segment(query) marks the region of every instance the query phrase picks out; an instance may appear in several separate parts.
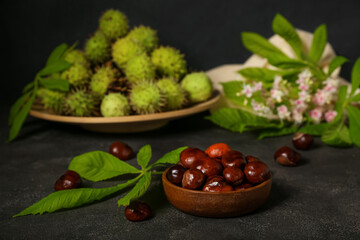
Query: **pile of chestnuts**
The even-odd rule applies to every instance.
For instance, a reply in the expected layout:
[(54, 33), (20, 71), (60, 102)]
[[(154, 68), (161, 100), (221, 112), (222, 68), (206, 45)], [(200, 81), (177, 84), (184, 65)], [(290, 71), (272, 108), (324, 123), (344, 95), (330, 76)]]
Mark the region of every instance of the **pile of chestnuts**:
[(180, 161), (175, 165), (170, 168), (167, 172), (167, 179), (172, 183), (187, 189), (200, 190), (207, 192), (225, 192), (237, 190), (241, 190), (249, 188), (259, 184), (271, 178), (271, 174), (267, 165), (262, 161), (256, 157), (252, 156), (244, 156), (241, 152), (233, 150), (225, 143), (216, 143), (207, 148), (205, 152), (197, 148), (188, 148), (182, 151), (180, 155)]

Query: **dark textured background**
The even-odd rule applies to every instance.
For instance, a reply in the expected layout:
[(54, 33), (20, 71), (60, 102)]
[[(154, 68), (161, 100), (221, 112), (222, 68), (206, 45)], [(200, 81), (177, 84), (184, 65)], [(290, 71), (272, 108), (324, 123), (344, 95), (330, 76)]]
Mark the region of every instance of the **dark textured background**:
[[(81, 47), (85, 40), (97, 27), (97, 20), (103, 11), (109, 8), (116, 8), (126, 13), (132, 26), (145, 24), (157, 29), (161, 43), (179, 48), (185, 54), (190, 66), (197, 69), (206, 70), (225, 63), (243, 63), (251, 54), (241, 46), (240, 31), (255, 31), (267, 37), (271, 36), (271, 22), (276, 12), (280, 12), (298, 28), (312, 31), (323, 22), (327, 24), (330, 42), (338, 54), (348, 57), (353, 63), (360, 54), (360, 1), (313, 1), (309, 0), (297, 1), (148, 1), (11, 1), (10, 5), (4, 6), (1, 13), (2, 33), (1, 55), (5, 63), (2, 68), (3, 91), (0, 97), (0, 190), (0, 239), (146, 239), (150, 237), (157, 239), (197, 239), (201, 238), (256, 239), (360, 239), (360, 178), (358, 172), (360, 165), (358, 148), (341, 149), (326, 147), (317, 138), (315, 148), (304, 153), (304, 164), (294, 168), (286, 168), (278, 165), (272, 161), (272, 154), (280, 146), (290, 144), (291, 136), (257, 141), (256, 136), (250, 133), (242, 134), (231, 133), (203, 120), (205, 113), (172, 122), (163, 129), (143, 134), (102, 134), (87, 132), (75, 126), (57, 124), (29, 118), (18, 140), (8, 145), (3, 144), (7, 138), (7, 115), (9, 106), (19, 95), (22, 88), (43, 65), (50, 51), (61, 42), (73, 43), (78, 40)], [(12, 219), (11, 216), (51, 193), (55, 181), (65, 170), (72, 157), (85, 152), (95, 150), (106, 150), (113, 140), (123, 140), (138, 150), (144, 143), (153, 145), (154, 160), (169, 150), (185, 145), (204, 148), (215, 142), (227, 142), (232, 147), (245, 153), (258, 155), (269, 165), (275, 175), (271, 196), (265, 205), (253, 214), (237, 218), (223, 219), (214, 219), (195, 217), (179, 212), (168, 203), (161, 189), (159, 180), (154, 181), (144, 199), (152, 205), (155, 215), (151, 220), (139, 223), (131, 223), (124, 218), (123, 209), (116, 206), (117, 197), (85, 207), (41, 216), (29, 216)], [(86, 185), (100, 187), (113, 185), (118, 179), (101, 183)], [(343, 67), (343, 76), (350, 77), (351, 63)], [(129, 162), (135, 164), (135, 158)]]

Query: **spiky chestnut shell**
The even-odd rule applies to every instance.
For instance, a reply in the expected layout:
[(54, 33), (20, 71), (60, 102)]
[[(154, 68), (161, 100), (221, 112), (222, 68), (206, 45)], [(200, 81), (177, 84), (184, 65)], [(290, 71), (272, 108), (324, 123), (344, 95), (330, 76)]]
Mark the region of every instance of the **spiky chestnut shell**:
[(197, 72), (195, 73), (187, 74), (181, 82), (181, 85), (186, 92), (188, 93), (190, 101), (194, 103), (201, 102), (206, 100), (211, 96), (212, 92), (212, 83), (210, 78), (203, 72)]
[(122, 37), (126, 35), (129, 29), (129, 26), (127, 18), (125, 14), (117, 10), (111, 9), (110, 9), (103, 13), (99, 20), (99, 27), (108, 39), (112, 40), (112, 41), (118, 38)]
[(126, 37), (135, 41), (144, 46), (147, 51), (150, 52), (154, 50), (157, 47), (158, 43), (158, 39), (157, 35), (156, 30), (146, 26), (141, 25), (137, 27), (136, 27), (130, 31), (128, 35)]
[(173, 110), (180, 109), (186, 102), (186, 94), (184, 90), (182, 88), (179, 83), (178, 83), (172, 79), (168, 78), (163, 78), (165, 79), (161, 79), (155, 84), (159, 87), (160, 91), (164, 93), (166, 97), (167, 101), (166, 110)]
[(77, 116), (83, 117), (90, 116), (95, 112), (97, 106), (98, 106), (99, 102), (98, 98), (90, 93), (91, 92), (87, 92), (84, 90), (75, 90), (69, 94), (65, 100), (64, 107), (64, 113), (68, 115)]
[(124, 71), (129, 82), (134, 83), (144, 80), (153, 80), (155, 77), (155, 68), (150, 58), (146, 54), (142, 54), (142, 55), (137, 56), (128, 61), (128, 62), (125, 66)]
[(102, 31), (96, 31), (94, 35), (87, 40), (85, 47), (85, 52), (87, 57), (92, 63), (97, 64), (102, 63), (109, 59), (111, 55), (110, 52), (111, 49), (109, 40), (106, 37)]
[(105, 65), (101, 67), (92, 75), (90, 83), (90, 88), (94, 93), (100, 95), (98, 96), (103, 96), (106, 92), (108, 87), (111, 82), (115, 81), (116, 77), (116, 69), (115, 69), (110, 66)]
[(177, 49), (171, 47), (165, 46), (167, 47), (161, 46), (153, 51), (152, 54), (151, 58), (153, 63), (160, 75), (164, 75), (163, 76), (175, 78), (177, 80), (181, 78), (187, 72), (186, 63), (185, 58), (184, 60), (184, 55), (180, 53)]
[(130, 114), (130, 106), (128, 101), (126, 97), (123, 95), (119, 93), (110, 93), (103, 98), (100, 109), (101, 110), (101, 114), (105, 117), (112, 117), (125, 116)]
[(76, 86), (80, 86), (85, 84), (88, 83), (91, 76), (91, 72), (88, 67), (84, 66), (84, 65), (76, 63), (74, 63), (71, 67), (66, 70), (61, 74), (61, 78), (68, 80), (71, 85)]
[(45, 110), (49, 110), (57, 114), (61, 114), (62, 113), (64, 101), (66, 94), (62, 92), (51, 90), (44, 88), (40, 88), (37, 92), (37, 96), (39, 97), (41, 101), (44, 105)]
[(128, 61), (133, 58), (140, 55), (145, 53), (145, 50), (143, 46), (136, 42), (130, 39), (126, 38), (122, 38), (117, 40), (114, 44), (112, 48), (112, 52), (113, 60), (118, 67), (120, 68), (124, 68)]
[(133, 110), (139, 114), (149, 114), (159, 112), (163, 109), (162, 108), (166, 103), (166, 99), (164, 95), (156, 85), (151, 81), (147, 81), (145, 80), (134, 84), (130, 94), (130, 104)]
[(81, 64), (87, 67), (89, 67), (89, 62), (85, 55), (86, 54), (82, 51), (77, 49), (74, 49), (67, 51), (64, 56), (64, 60), (70, 63), (75, 64)]

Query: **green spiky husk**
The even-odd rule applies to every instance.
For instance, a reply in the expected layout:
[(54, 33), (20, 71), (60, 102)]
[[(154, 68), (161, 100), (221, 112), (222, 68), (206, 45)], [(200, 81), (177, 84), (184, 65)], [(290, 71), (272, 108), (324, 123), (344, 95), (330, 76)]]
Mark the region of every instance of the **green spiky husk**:
[(90, 88), (92, 91), (100, 96), (103, 96), (106, 92), (108, 87), (111, 82), (115, 81), (117, 72), (117, 70), (107, 65), (105, 65), (101, 67), (92, 75), (90, 83)]
[(63, 72), (62, 71), (61, 78), (68, 80), (71, 85), (76, 86), (80, 86), (85, 84), (88, 83), (91, 76), (91, 72), (88, 67), (84, 66), (85, 65), (75, 63), (68, 69)]
[(184, 58), (184, 55), (180, 53), (177, 49), (171, 47), (167, 47), (161, 46), (153, 51), (152, 54), (151, 58), (154, 65), (159, 74), (166, 77), (171, 77), (177, 79), (175, 80), (179, 80), (182, 76), (186, 74), (187, 70), (186, 66), (186, 62)]
[(61, 114), (63, 109), (64, 102), (66, 95), (65, 93), (44, 88), (40, 88), (37, 92), (37, 96), (40, 100), (46, 110), (53, 112), (57, 114)]
[(126, 35), (129, 29), (129, 26), (127, 18), (125, 14), (117, 10), (111, 9), (110, 9), (103, 13), (99, 20), (99, 27), (104, 33), (107, 38), (113, 41), (114, 40), (118, 38), (122, 37)]
[(128, 101), (126, 97), (123, 95), (119, 93), (110, 93), (103, 98), (100, 109), (101, 110), (101, 114), (105, 117), (112, 117), (125, 116), (130, 114), (130, 106)]
[(156, 83), (159, 88), (165, 95), (167, 99), (166, 111), (167, 110), (174, 110), (179, 109), (183, 106), (184, 106), (187, 101), (186, 96), (186, 94), (183, 88), (175, 80), (168, 78), (163, 78), (165, 79), (161, 79)]
[(128, 61), (135, 57), (145, 53), (145, 51), (144, 47), (130, 39), (126, 38), (122, 38), (117, 40), (114, 44), (112, 48), (112, 54), (114, 63), (120, 68), (124, 68)]
[(87, 67), (91, 66), (90, 65), (88, 60), (86, 57), (84, 52), (80, 50), (76, 49), (72, 49), (72, 50), (66, 52), (64, 56), (64, 60), (70, 63), (75, 64), (81, 64)]
[(124, 69), (124, 71), (129, 82), (134, 83), (144, 80), (153, 80), (155, 77), (155, 68), (150, 58), (146, 54), (142, 54), (131, 59), (126, 65)]
[(102, 63), (109, 59), (111, 55), (111, 48), (109, 40), (106, 37), (103, 32), (99, 31), (97, 31), (91, 38), (87, 40), (85, 47), (85, 52), (87, 57), (92, 63), (97, 64)]
[(75, 90), (69, 94), (65, 100), (64, 105), (64, 110), (63, 112), (67, 115), (77, 116), (84, 117), (93, 115), (96, 111), (99, 106), (100, 102), (98, 98), (89, 92), (88, 92), (84, 90)]
[(195, 73), (187, 74), (181, 82), (181, 85), (186, 92), (188, 93), (190, 101), (194, 103), (201, 102), (206, 100), (211, 96), (212, 92), (212, 83), (210, 78), (203, 72), (197, 72)]
[(166, 99), (164, 95), (156, 85), (156, 84), (151, 81), (142, 81), (133, 85), (130, 95), (130, 104), (135, 112), (139, 114), (149, 114), (153, 113), (160, 112), (166, 104)]
[(157, 47), (158, 43), (158, 39), (157, 35), (156, 30), (146, 26), (141, 25), (137, 27), (136, 27), (130, 31), (126, 38), (128, 38), (133, 40), (144, 46), (147, 51), (150, 52), (154, 50)]

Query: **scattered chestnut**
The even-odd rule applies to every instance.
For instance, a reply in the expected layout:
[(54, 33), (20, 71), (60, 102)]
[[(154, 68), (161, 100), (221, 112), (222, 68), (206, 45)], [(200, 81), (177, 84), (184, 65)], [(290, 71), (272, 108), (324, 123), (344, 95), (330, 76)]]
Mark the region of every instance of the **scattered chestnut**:
[(152, 211), (149, 205), (143, 202), (137, 201), (132, 201), (125, 209), (125, 217), (130, 221), (142, 221), (152, 216)]
[(112, 143), (109, 149), (109, 153), (120, 159), (125, 161), (128, 160), (132, 157), (133, 153), (133, 152), (132, 148), (128, 145), (122, 142), (118, 141)]
[(183, 176), (182, 183), (182, 187), (189, 189), (197, 189), (201, 187), (204, 184), (205, 180), (205, 176), (200, 170), (194, 169), (190, 169), (186, 171), (185, 171)]
[(206, 192), (224, 192), (233, 191), (233, 187), (226, 182), (223, 176), (211, 176), (205, 184), (202, 190)]
[(245, 157), (247, 163), (253, 162), (256, 161), (261, 161), (259, 158), (254, 156), (249, 155)]
[(253, 187), (252, 186), (252, 185), (248, 183), (243, 183), (238, 186), (235, 186), (235, 190), (241, 190), (249, 188)]
[(82, 183), (82, 181), (80, 175), (74, 171), (69, 170), (59, 178), (56, 182), (54, 187), (55, 191), (65, 190), (70, 189), (77, 188), (81, 187)]
[(297, 152), (287, 146), (283, 146), (275, 152), (274, 157), (274, 158), (279, 164), (289, 166), (293, 166), (297, 164), (300, 161), (301, 157), (300, 153)]
[(167, 179), (172, 183), (176, 185), (181, 186), (184, 173), (186, 170), (183, 166), (179, 165), (174, 165), (168, 170), (167, 175)]
[(182, 164), (185, 168), (192, 168), (196, 166), (199, 160), (204, 158), (207, 157), (205, 153), (201, 150), (196, 148), (188, 148), (184, 150), (183, 150), (180, 155), (180, 160)]
[(295, 134), (292, 140), (292, 142), (295, 148), (302, 150), (306, 150), (310, 148), (313, 143), (313, 137), (311, 135), (299, 132)]
[(204, 175), (208, 177), (220, 174), (222, 170), (223, 169), (221, 164), (212, 158), (206, 157), (203, 159), (199, 160), (198, 164), (195, 168), (201, 171)]
[(221, 162), (224, 167), (224, 168), (229, 167), (234, 167), (239, 168), (246, 164), (243, 154), (240, 152), (232, 150), (228, 151), (222, 156)]
[(230, 167), (226, 167), (223, 171), (223, 175), (225, 179), (228, 183), (233, 185), (234, 186), (240, 185), (242, 183), (244, 176), (244, 175), (240, 168)]
[(256, 161), (246, 164), (246, 165), (244, 169), (244, 173), (248, 182), (252, 183), (253, 184), (258, 184), (263, 182), (271, 177), (270, 171), (268, 167), (264, 162), (260, 161)]
[(216, 143), (207, 148), (205, 152), (209, 157), (214, 158), (220, 158), (227, 152), (231, 150), (229, 146), (227, 144), (223, 143)]

